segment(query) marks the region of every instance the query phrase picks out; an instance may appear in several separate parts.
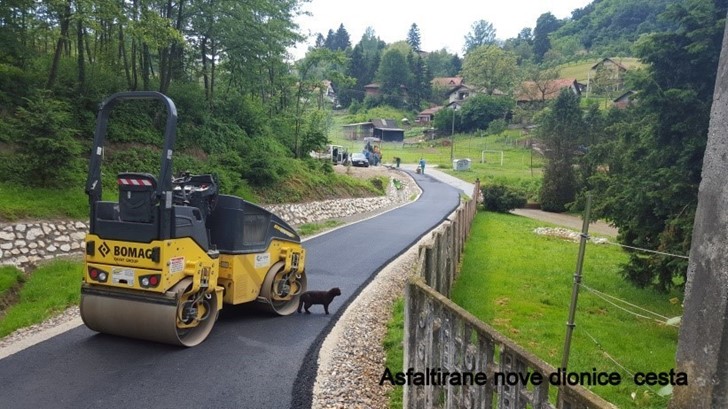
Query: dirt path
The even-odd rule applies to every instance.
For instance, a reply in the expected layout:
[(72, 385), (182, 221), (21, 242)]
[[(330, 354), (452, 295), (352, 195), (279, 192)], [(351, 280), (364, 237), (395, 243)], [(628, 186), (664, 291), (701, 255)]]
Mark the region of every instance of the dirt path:
[[(513, 214), (522, 216), (551, 223), (579, 231), (581, 231), (583, 222), (581, 217), (563, 213), (554, 213), (533, 209), (517, 209), (510, 212)], [(589, 233), (592, 233), (616, 237), (618, 233), (618, 230), (604, 222), (600, 221), (595, 221), (589, 224)]]

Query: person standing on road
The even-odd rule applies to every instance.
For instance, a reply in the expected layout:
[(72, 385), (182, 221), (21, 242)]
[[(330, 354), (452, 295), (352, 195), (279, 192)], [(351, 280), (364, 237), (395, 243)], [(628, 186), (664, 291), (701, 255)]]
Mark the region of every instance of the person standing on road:
[(420, 169), (422, 174), (426, 173), (425, 172), (425, 163), (426, 165), (424, 158), (421, 158), (419, 162)]

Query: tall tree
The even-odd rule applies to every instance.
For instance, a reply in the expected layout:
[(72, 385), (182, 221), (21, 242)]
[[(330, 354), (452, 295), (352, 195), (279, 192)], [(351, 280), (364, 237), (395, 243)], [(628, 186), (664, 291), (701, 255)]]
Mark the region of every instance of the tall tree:
[(335, 51), (342, 51), (347, 49), (351, 47), (350, 37), (342, 22), (338, 28), (334, 36), (334, 40), (333, 49)]
[(518, 64), (520, 65), (533, 59), (533, 36), (531, 28), (522, 28), (516, 38), (507, 39), (504, 44), (503, 49), (512, 52), (518, 57)]
[(475, 49), (482, 46), (495, 44), (496, 40), (496, 31), (491, 22), (482, 19), (474, 22), (471, 26), (471, 31), (466, 34), (465, 41), (464, 50), (466, 54)]
[(415, 52), (420, 50), (421, 44), (421, 40), (420, 31), (416, 23), (412, 23), (412, 24), (407, 35), (407, 42), (410, 46)]
[[(644, 37), (637, 45), (638, 54), (647, 64), (646, 69), (633, 78), (633, 89), (638, 90), (638, 103), (632, 108), (610, 120), (607, 136), (611, 136), (590, 153), (596, 161), (599, 153), (608, 171), (591, 177), (600, 204), (595, 209), (619, 228), (619, 240), (627, 245), (675, 254), (687, 254), (689, 250), (708, 127), (717, 66), (728, 7), (725, 1), (688, 0), (670, 6), (660, 19), (672, 22), (676, 29)], [(632, 253), (624, 272), (626, 277), (639, 286), (654, 286), (662, 290), (678, 285), (685, 280), (687, 260), (667, 256)]]
[(316, 37), (314, 48), (323, 48), (325, 45), (325, 40), (324, 36), (320, 33), (318, 33)]
[(419, 55), (411, 51), (408, 55), (407, 59), (411, 74), (408, 86), (408, 95), (410, 99), (411, 106), (418, 111), (422, 102), (429, 99), (431, 95), (431, 83), (432, 77), (423, 58)]
[(369, 58), (375, 54), (379, 53), (386, 47), (386, 43), (379, 38), (372, 27), (367, 27), (359, 42), (366, 57)]
[(516, 62), (516, 58), (512, 53), (505, 51), (494, 45), (486, 45), (477, 48), (469, 52), (465, 57), (462, 72), (468, 83), (474, 86), (483, 88), (487, 94), (492, 95), (496, 90), (507, 93), (512, 92), (518, 79), (518, 71)]
[(425, 62), (433, 77), (448, 77), (453, 76), (458, 73), (453, 71), (452, 61), (454, 56), (445, 49), (429, 52), (425, 58)]
[[(346, 65), (346, 57), (344, 53), (340, 51), (332, 51), (325, 48), (323, 49), (315, 49), (307, 53), (306, 57), (296, 64), (299, 77), (297, 83), (296, 101), (295, 122), (294, 137), (292, 150), (296, 158), (301, 157), (305, 144), (302, 139), (304, 135), (303, 126), (304, 112), (307, 110), (305, 105), (310, 98), (314, 90), (321, 88), (321, 78), (312, 77), (311, 73), (320, 65), (324, 65), (328, 67), (337, 67)], [(328, 72), (323, 75), (325, 77), (331, 77)]]
[(546, 146), (546, 156), (548, 160), (544, 170), (543, 184), (541, 191), (541, 206), (543, 210), (559, 212), (566, 210), (566, 206), (574, 201), (576, 193), (576, 180), (573, 168), (573, 161), (575, 149), (583, 138), (583, 125), (582, 112), (579, 106), (579, 98), (570, 89), (562, 89), (559, 95), (550, 108), (546, 111), (541, 119), (538, 134)]
[(70, 54), (69, 28), (72, 15), (72, 0), (68, 0), (61, 3), (54, 3), (56, 6), (56, 13), (60, 26), (60, 32), (56, 44), (51, 66), (46, 84), (46, 88), (50, 89), (54, 86), (57, 76), (63, 50), (66, 49)]
[(327, 35), (324, 42), (324, 46), (328, 49), (333, 51), (334, 49), (335, 51), (336, 43), (336, 38), (335, 33), (333, 29), (329, 29), (327, 33)]
[(451, 62), (451, 68), (449, 72), (449, 76), (455, 76), (460, 74), (462, 70), (463, 66), (462, 65), (463, 61), (462, 60), (458, 55), (459, 54), (456, 54), (452, 57)]
[(548, 12), (541, 15), (537, 20), (536, 26), (533, 33), (533, 49), (535, 61), (539, 63), (543, 62), (545, 54), (551, 49), (551, 43), (549, 37), (549, 35), (561, 27), (562, 22), (555, 17), (552, 13)]
[(367, 63), (361, 43), (359, 43), (353, 48), (346, 73), (348, 76), (354, 80), (353, 89), (340, 89), (336, 92), (340, 103), (343, 107), (348, 107), (353, 100), (361, 101), (364, 97), (363, 87), (370, 83), (371, 78), (368, 77), (368, 71)]
[(399, 50), (395, 48), (388, 48), (382, 56), (376, 76), (381, 83), (380, 88), (382, 93), (391, 105), (400, 106), (404, 103), (405, 97), (405, 91), (403, 87), (410, 83), (411, 73), (405, 55)]

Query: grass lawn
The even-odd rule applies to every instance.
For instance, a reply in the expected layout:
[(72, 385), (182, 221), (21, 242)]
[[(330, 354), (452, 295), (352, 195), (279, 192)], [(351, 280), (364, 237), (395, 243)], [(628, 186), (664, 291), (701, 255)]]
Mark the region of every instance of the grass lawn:
[(83, 185), (72, 186), (67, 189), (55, 189), (33, 188), (26, 186), (18, 186), (0, 182), (0, 221), (13, 221), (21, 219), (36, 218), (48, 219), (61, 218), (83, 219), (88, 217), (88, 199)]
[(4, 314), (0, 315), (0, 337), (6, 336), (17, 329), (41, 322), (46, 319), (70, 306), (79, 304), (80, 298), (80, 288), (82, 277), (82, 262), (67, 260), (57, 260), (43, 265), (32, 273), (21, 288), (18, 303), (7, 309)]
[[(423, 157), (429, 166), (437, 166), (441, 170), (472, 183), (478, 178), (484, 183), (498, 181), (511, 185), (526, 185), (540, 182), (543, 174), (544, 160), (542, 156), (522, 144), (530, 136), (522, 134), (520, 130), (509, 130), (500, 135), (483, 136), (475, 134), (455, 134), (452, 150), (449, 136), (431, 141), (424, 141), (415, 145), (390, 142), (383, 142), (381, 146), (384, 164), (393, 164), (395, 157), (400, 157), (403, 163), (415, 164)], [(364, 146), (363, 142), (345, 139), (342, 132), (340, 116), (335, 116), (335, 121), (329, 133), (329, 139), (332, 143), (341, 145), (347, 148), (349, 152), (360, 152)], [(455, 159), (467, 158), (471, 160), (471, 169), (467, 171), (452, 171), (451, 150)], [(413, 134), (418, 134), (418, 128), (412, 128)], [(501, 164), (501, 151), (504, 159)]]
[[(453, 288), (452, 299), (479, 318), (555, 367), (560, 366), (578, 248), (578, 243), (533, 234), (534, 229), (548, 224), (512, 215), (480, 212), (475, 219), (471, 235), (466, 245), (461, 272)], [(656, 395), (661, 386), (636, 386), (632, 376), (612, 361), (610, 357), (632, 373), (668, 371), (673, 368), (678, 335), (678, 328), (639, 318), (618, 309), (582, 288), (579, 297), (569, 363), (569, 371), (620, 372), (623, 381), (617, 386), (598, 386), (591, 388), (594, 392), (621, 407), (665, 408), (669, 399)], [(682, 312), (679, 293), (660, 294), (650, 290), (637, 289), (622, 279), (619, 273), (619, 265), (628, 259), (619, 247), (589, 243), (586, 249), (582, 283), (590, 287), (669, 317), (680, 316)]]
[(22, 272), (13, 266), (4, 266), (0, 268), (0, 296), (3, 296), (5, 292), (23, 280), (23, 276)]

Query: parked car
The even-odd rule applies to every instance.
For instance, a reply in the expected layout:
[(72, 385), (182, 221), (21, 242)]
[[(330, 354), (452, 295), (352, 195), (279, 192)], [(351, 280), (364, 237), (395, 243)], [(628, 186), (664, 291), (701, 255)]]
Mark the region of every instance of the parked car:
[(353, 153), (351, 156), (351, 162), (353, 166), (365, 167), (369, 167), (369, 162), (363, 153)]

